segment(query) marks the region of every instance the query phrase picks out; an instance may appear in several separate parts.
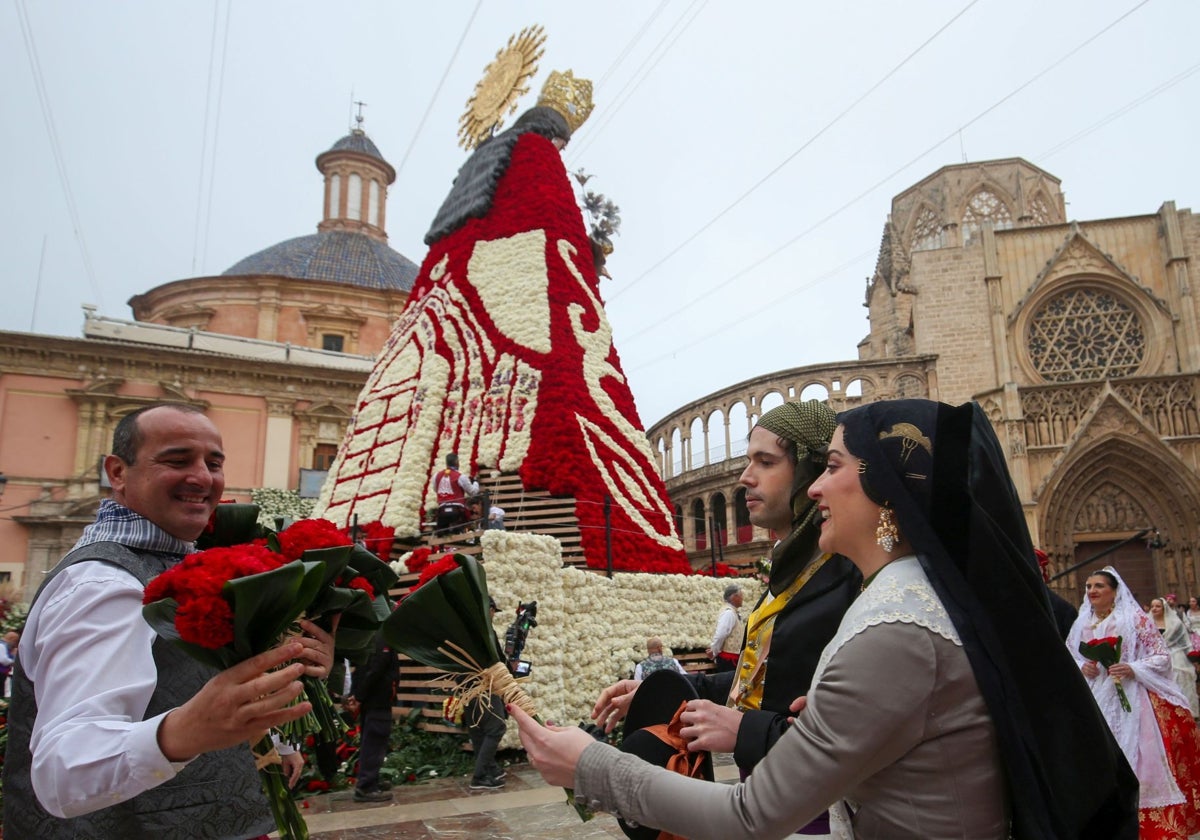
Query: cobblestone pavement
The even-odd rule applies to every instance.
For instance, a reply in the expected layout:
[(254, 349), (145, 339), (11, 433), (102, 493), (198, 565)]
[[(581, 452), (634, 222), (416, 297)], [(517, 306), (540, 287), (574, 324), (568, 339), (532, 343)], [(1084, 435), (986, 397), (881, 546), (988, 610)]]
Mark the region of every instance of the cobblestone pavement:
[[(395, 787), (391, 803), (354, 803), (351, 790), (308, 797), (308, 807), (302, 810), (309, 828), (311, 840), (435, 840), (501, 838), (528, 840), (586, 840), (610, 840), (624, 837), (614, 817), (601, 813), (585, 824), (567, 803), (563, 790), (546, 786), (537, 772), (527, 765), (511, 765), (507, 770), (506, 786), (500, 791), (469, 791), (469, 776)], [(717, 780), (736, 779), (736, 768), (729, 762), (716, 766)]]

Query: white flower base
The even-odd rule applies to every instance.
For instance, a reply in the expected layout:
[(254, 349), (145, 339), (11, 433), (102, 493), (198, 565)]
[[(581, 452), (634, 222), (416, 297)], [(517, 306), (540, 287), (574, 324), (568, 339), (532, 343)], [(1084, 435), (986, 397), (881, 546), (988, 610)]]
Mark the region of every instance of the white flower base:
[[(710, 642), (730, 579), (696, 576), (619, 573), (611, 580), (603, 575), (563, 566), (561, 544), (553, 537), (505, 531), (487, 531), (482, 534), (483, 564), (490, 592), (499, 607), (494, 626), (501, 643), (520, 602), (538, 601), (537, 626), (530, 631), (522, 658), (533, 663), (530, 678), (520, 681), (532, 698), (541, 718), (566, 726), (589, 720), (596, 699), (604, 688), (631, 675), (636, 663), (646, 656), (645, 642), (649, 636), (661, 637), (667, 657), (676, 649), (706, 648)], [(763, 586), (755, 579), (739, 578), (748, 605), (756, 602)], [(519, 747), (515, 724), (510, 723), (501, 748)]]

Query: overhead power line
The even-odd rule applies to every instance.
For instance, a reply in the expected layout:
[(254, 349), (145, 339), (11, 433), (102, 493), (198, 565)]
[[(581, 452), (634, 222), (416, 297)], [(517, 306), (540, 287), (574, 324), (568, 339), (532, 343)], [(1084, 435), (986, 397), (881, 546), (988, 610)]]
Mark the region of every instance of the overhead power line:
[(84, 269), (97, 304), (103, 308), (103, 298), (91, 260), (61, 147), (44, 78), (24, 0), (15, 0), (19, 23), (31, 70), (60, 185), (63, 192), (68, 214), (80, 253)]
[(653, 264), (614, 293), (612, 300), (616, 299), (688, 246), (747, 198), (782, 171), (786, 166), (838, 123), (901, 69), (976, 4), (979, 0), (972, 0), (968, 4), (938, 29), (862, 94), (784, 159), (715, 216)]
[[(625, 344), (651, 331), (701, 300), (709, 297), (767, 262), (874, 192), (931, 154), (947, 142), (953, 140), (964, 130), (980, 120), (1059, 66), (1120, 23), (1150, 1), (1142, 1), (1043, 69), (915, 156), (866, 188), (841, 205), (763, 256), (709, 289), (683, 306), (667, 313), (637, 332), (623, 340)], [(641, 279), (647, 272), (635, 279)]]
[(396, 170), (397, 181), (419, 138), (452, 68), (456, 61), (465, 40), (482, 5), (482, 0), (478, 0), (448, 61), (444, 71), (415, 130), (412, 138)]
[(613, 98), (612, 105), (605, 108), (600, 122), (594, 125), (589, 123), (581, 141), (569, 147), (571, 160), (577, 161), (580, 155), (584, 153), (641, 85), (657, 65), (670, 51), (678, 40), (694, 21), (708, 0), (693, 0), (692, 4), (679, 16), (623, 86)]

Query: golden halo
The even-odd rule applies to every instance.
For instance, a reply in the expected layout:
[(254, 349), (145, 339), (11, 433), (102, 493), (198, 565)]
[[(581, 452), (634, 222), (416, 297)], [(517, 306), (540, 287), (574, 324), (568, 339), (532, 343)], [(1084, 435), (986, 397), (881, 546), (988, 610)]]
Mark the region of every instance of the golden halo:
[(459, 120), (459, 145), (468, 150), (473, 149), (490, 136), (493, 130), (503, 125), (503, 118), (516, 110), (516, 100), (529, 89), (528, 82), (537, 71), (537, 62), (541, 58), (546, 37), (540, 24), (522, 29), (518, 34), (510, 36), (505, 47), (498, 51), (495, 58), (485, 69), (483, 78), (477, 83), (474, 93), (467, 102), (466, 110)]

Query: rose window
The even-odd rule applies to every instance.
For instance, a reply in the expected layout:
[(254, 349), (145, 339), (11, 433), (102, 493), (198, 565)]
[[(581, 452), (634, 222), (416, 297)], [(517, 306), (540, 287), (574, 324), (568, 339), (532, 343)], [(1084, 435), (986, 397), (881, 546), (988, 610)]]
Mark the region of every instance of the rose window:
[(1033, 366), (1047, 381), (1060, 382), (1102, 379), (1134, 374), (1142, 363), (1145, 351), (1145, 333), (1136, 311), (1124, 301), (1110, 293), (1091, 289), (1072, 289), (1045, 301), (1032, 316), (1028, 336), (1028, 349)]

